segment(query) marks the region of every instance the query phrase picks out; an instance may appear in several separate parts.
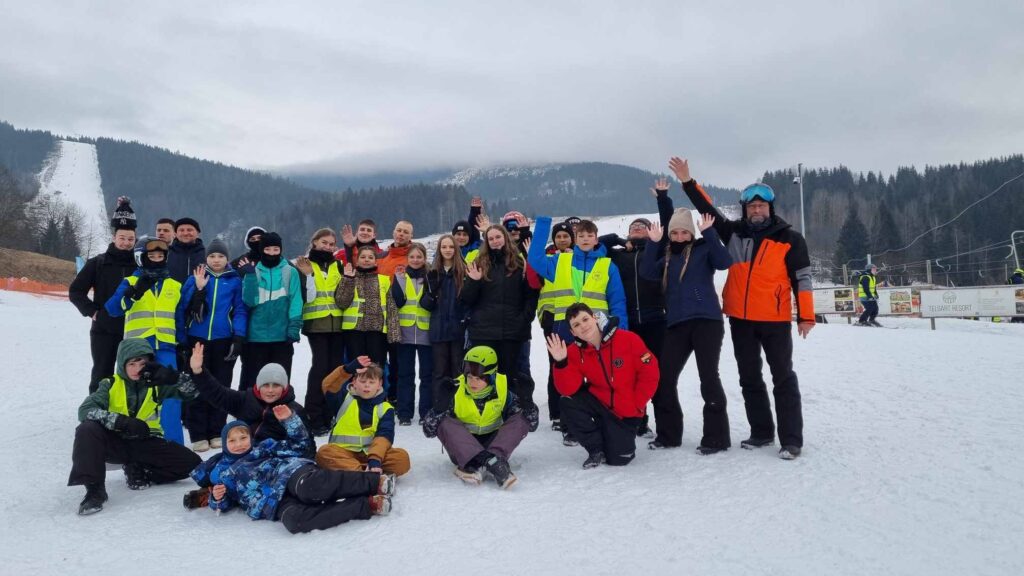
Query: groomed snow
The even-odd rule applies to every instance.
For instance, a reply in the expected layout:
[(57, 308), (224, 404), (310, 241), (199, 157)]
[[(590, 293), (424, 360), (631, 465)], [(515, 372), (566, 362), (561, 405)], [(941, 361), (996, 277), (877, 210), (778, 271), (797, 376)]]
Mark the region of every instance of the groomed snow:
[[(1024, 563), (1024, 464), (1018, 453), (1022, 436), (1024, 326), (943, 319), (932, 332), (926, 320), (881, 319), (897, 329), (856, 328), (843, 322), (817, 326), (808, 339), (795, 342), (794, 359), (804, 398), (805, 454), (793, 463), (777, 459), (774, 449), (743, 451), (737, 445), (748, 433), (728, 333), (720, 370), (727, 393), (734, 448), (723, 454), (703, 458), (693, 453), (700, 436), (701, 406), (695, 367), (688, 364), (678, 384), (687, 422), (683, 448), (651, 453), (640, 440), (637, 459), (625, 468), (580, 469), (584, 450), (564, 447), (546, 422), (545, 357), (538, 328), (533, 339), (532, 362), (543, 419), (540, 430), (527, 438), (512, 459), (520, 482), (506, 493), (489, 484), (473, 488), (458, 483), (438, 441), (425, 439), (417, 427), (398, 429), (397, 443), (411, 452), (413, 471), (399, 481), (394, 511), (389, 517), (353, 522), (325, 532), (293, 536), (277, 523), (251, 521), (237, 511), (224, 515), (182, 509), (181, 495), (195, 486), (188, 480), (135, 493), (126, 489), (120, 470), (108, 472), (109, 501), (100, 515), (82, 518), (75, 514), (84, 489), (66, 487), (77, 407), (86, 394), (89, 369), (88, 323), (67, 301), (0, 291), (1, 344), (5, 350), (0, 395), (0, 457), (6, 473), (0, 545), (3, 574), (313, 574), (357, 572), (387, 574), (853, 574), (1019, 574)], [(293, 383), (301, 400), (310, 363), (305, 340), (296, 348)]]
[(48, 194), (77, 206), (82, 215), (81, 254), (85, 259), (105, 250), (110, 241), (109, 214), (113, 211), (113, 207), (108, 211), (104, 205), (96, 149), (94, 144), (60, 140), (38, 176), (41, 193)]

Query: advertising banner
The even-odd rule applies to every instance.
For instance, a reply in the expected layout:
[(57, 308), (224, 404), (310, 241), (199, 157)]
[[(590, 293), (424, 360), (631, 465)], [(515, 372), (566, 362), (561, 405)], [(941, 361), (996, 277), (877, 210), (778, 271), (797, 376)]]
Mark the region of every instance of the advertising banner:
[(1024, 288), (1012, 286), (999, 286), (999, 287), (953, 288), (926, 290), (921, 292), (921, 312), (923, 317), (986, 317), (1024, 315)]

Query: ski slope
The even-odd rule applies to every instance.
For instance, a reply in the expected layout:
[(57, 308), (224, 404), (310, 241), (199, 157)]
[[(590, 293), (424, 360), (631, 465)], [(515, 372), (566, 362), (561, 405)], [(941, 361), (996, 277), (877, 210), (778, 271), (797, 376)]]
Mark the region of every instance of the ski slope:
[[(507, 493), (492, 486), (466, 487), (456, 480), (438, 441), (425, 439), (418, 428), (398, 428), (397, 444), (409, 450), (414, 468), (399, 483), (393, 514), (296, 537), (276, 523), (251, 521), (238, 511), (218, 516), (206, 510), (185, 511), (180, 496), (194, 485), (187, 481), (130, 492), (119, 469), (108, 473), (109, 501), (101, 513), (83, 519), (75, 514), (84, 489), (66, 487), (78, 405), (86, 395), (89, 370), (88, 322), (67, 301), (0, 291), (0, 344), (6, 352), (0, 377), (0, 455), (6, 477), (0, 534), (1, 574), (202, 574), (238, 571), (253, 575), (362, 571), (386, 574), (738, 574), (819, 575), (1020, 574), (1024, 563), (1024, 463), (1018, 448), (1022, 436), (1024, 326), (944, 319), (931, 331), (926, 320), (882, 318), (893, 330), (858, 328), (842, 323), (818, 325), (807, 340), (795, 341), (794, 361), (804, 397), (805, 443), (803, 456), (792, 463), (777, 459), (774, 448), (748, 452), (737, 447), (748, 434), (727, 330), (721, 363), (734, 449), (706, 458), (694, 454), (701, 427), (701, 404), (694, 365), (687, 366), (678, 385), (687, 423), (682, 449), (654, 452), (642, 448), (628, 467), (582, 471), (583, 449), (564, 447), (546, 419), (545, 354), (536, 328), (531, 354), (542, 427), (523, 442), (511, 461), (520, 481)], [(311, 359), (305, 340), (296, 347), (293, 383), (301, 400)], [(599, 221), (603, 229), (626, 227), (632, 216)]]
[(40, 184), (40, 192), (63, 200), (77, 207), (82, 216), (82, 234), (80, 246), (82, 257), (87, 258), (105, 250), (110, 241), (110, 217), (113, 207), (108, 211), (104, 203), (95, 144), (59, 140), (55, 149), (44, 165), (38, 177)]

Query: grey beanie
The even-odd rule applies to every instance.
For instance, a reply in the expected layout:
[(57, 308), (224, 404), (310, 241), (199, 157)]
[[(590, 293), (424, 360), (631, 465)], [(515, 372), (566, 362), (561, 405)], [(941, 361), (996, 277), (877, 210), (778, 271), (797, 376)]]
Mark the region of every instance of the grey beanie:
[(266, 384), (275, 383), (287, 388), (289, 384), (288, 376), (282, 365), (275, 363), (268, 363), (259, 372), (256, 379), (256, 386), (260, 387)]
[(227, 245), (221, 238), (216, 238), (208, 244), (206, 248), (206, 253), (207, 255), (215, 253), (221, 254), (230, 260), (230, 256)]

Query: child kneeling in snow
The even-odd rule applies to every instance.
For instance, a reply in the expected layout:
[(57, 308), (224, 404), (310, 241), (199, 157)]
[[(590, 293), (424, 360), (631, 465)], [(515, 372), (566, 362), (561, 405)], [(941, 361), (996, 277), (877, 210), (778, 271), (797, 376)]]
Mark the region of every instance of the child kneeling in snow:
[(250, 429), (244, 422), (236, 421), (227, 424), (222, 433), (223, 452), (196, 467), (190, 475), (200, 486), (211, 487), (207, 506), (218, 511), (224, 511), (236, 506), (243, 508), (252, 519), (280, 520), (291, 533), (306, 532), (333, 527), (355, 518), (367, 519), (372, 515), (383, 515), (390, 511), (394, 485), (393, 477), (376, 473), (323, 470), (310, 460), (301, 457), (309, 448), (303, 445), (311, 441), (302, 421), (287, 405), (273, 407), (274, 414), (288, 432), (288, 440), (266, 439), (254, 447), (250, 444)]
[(424, 434), (429, 438), (437, 436), (456, 466), (455, 475), (468, 484), (481, 484), (482, 478), (481, 469), (486, 469), (495, 479), (499, 487), (507, 489), (518, 480), (510, 469), (508, 460), (514, 450), (528, 433), (529, 423), (522, 412), (516, 396), (508, 387), (506, 376), (497, 372), (498, 355), (491, 347), (477, 346), (466, 352), (463, 364), (463, 374), (442, 384), (436, 392), (437, 401), (425, 420), (423, 427)]
[[(316, 456), (317, 464), (325, 469), (354, 471), (363, 470), (387, 474), (404, 475), (410, 470), (410, 460), (407, 451), (393, 447), (395, 427), (395, 410), (386, 400), (383, 388), (383, 370), (377, 365), (371, 363), (368, 356), (360, 356), (350, 363), (335, 370), (325, 378), (322, 385), (324, 393), (344, 392), (344, 397), (330, 432), (328, 443), (319, 449)], [(341, 383), (353, 376), (346, 385)]]

